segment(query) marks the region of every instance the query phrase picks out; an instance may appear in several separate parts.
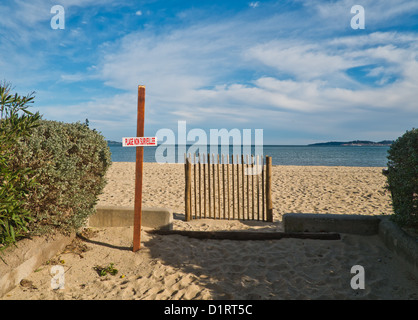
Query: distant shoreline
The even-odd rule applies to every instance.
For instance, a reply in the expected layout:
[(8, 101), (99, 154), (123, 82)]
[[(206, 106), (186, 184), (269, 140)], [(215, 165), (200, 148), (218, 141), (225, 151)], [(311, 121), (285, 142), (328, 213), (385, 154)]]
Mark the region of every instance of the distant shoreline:
[[(337, 146), (389, 146), (394, 142), (391, 140), (386, 140), (378, 142), (369, 141), (365, 141), (355, 140), (357, 141), (341, 142), (333, 142), (335, 141), (330, 142), (318, 143), (303, 145), (263, 145), (266, 146), (272, 146), (293, 147), (309, 147), (314, 146), (312, 147), (321, 146), (326, 146), (330, 147)], [(120, 142), (115, 141), (107, 140), (108, 145), (111, 146), (122, 146), (122, 143)], [(194, 145), (192, 144), (185, 144), (188, 146)], [(177, 144), (172, 145), (177, 147)]]
[(378, 142), (369, 141), (365, 141), (355, 140), (357, 141), (341, 142), (330, 142), (320, 143), (310, 144), (307, 146), (389, 146), (394, 142), (391, 140), (386, 140)]

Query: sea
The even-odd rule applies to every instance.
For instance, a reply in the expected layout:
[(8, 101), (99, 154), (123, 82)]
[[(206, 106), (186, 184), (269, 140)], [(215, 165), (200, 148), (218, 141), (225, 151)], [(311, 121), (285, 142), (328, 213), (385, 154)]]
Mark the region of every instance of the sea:
[[(216, 152), (208, 146), (185, 145), (161, 145), (156, 147), (154, 146), (144, 147), (144, 162), (175, 163), (184, 163), (184, 153), (195, 155), (197, 159), (199, 152), (202, 156), (208, 152), (215, 155), (215, 160), (218, 155), (223, 154), (226, 162), (226, 154), (233, 155), (235, 160), (237, 154), (244, 154), (244, 160), (249, 154), (268, 156), (272, 157), (272, 165), (279, 165), (310, 166), (334, 166), (357, 167), (386, 167), (388, 161), (387, 157), (390, 146), (298, 146), (266, 145), (261, 148), (252, 146), (250, 151), (249, 146), (243, 147), (238, 151), (231, 146), (217, 146), (218, 151)], [(132, 147), (124, 147), (116, 145), (110, 145), (111, 156), (112, 162), (135, 162), (136, 154), (136, 148)]]

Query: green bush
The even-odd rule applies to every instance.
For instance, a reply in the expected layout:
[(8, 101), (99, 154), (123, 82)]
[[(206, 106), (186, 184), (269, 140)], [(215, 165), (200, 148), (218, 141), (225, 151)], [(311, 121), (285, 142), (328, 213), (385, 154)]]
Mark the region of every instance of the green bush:
[(14, 151), (15, 155), (12, 165), (14, 169), (25, 168), (31, 168), (38, 182), (36, 186), (31, 188), (28, 194), (25, 208), (30, 211), (32, 220), (29, 225), (29, 231), (34, 235), (43, 234), (55, 231), (66, 233), (77, 230), (84, 225), (89, 215), (93, 213), (97, 198), (105, 186), (105, 174), (111, 163), (109, 147), (103, 136), (96, 131), (88, 128), (88, 124), (76, 123), (66, 123), (41, 120), (39, 126), (35, 128), (31, 136), (26, 137), (20, 141)]
[(30, 103), (34, 100), (33, 93), (26, 96), (11, 93), (11, 85), (3, 81), (0, 85), (0, 248), (15, 242), (19, 238), (24, 237), (28, 232), (27, 226), (31, 219), (29, 211), (24, 207), (30, 188), (35, 186), (36, 182), (33, 178), (33, 172), (28, 168), (19, 168), (14, 170), (11, 165), (14, 157), (13, 148), (24, 137), (29, 136), (31, 132), (37, 125), (40, 118), (39, 113), (33, 114), (27, 110)]
[(398, 138), (391, 146), (388, 153), (387, 188), (392, 192), (392, 203), (394, 211), (393, 219), (402, 226), (416, 228), (418, 228), (418, 129), (412, 129), (411, 131), (407, 131), (404, 135)]

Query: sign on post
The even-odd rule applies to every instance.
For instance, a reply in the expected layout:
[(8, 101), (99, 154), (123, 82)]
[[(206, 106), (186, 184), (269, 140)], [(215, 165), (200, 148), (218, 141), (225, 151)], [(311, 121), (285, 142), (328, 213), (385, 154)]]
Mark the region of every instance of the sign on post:
[(132, 137), (122, 138), (122, 145), (125, 147), (137, 147), (136, 151), (135, 180), (135, 193), (134, 216), (133, 246), (133, 252), (139, 251), (140, 247), (141, 222), (142, 212), (142, 191), (143, 169), (143, 146), (157, 146), (157, 137), (144, 137), (144, 127), (145, 105), (145, 86), (138, 86), (138, 98), (137, 121), (137, 137)]

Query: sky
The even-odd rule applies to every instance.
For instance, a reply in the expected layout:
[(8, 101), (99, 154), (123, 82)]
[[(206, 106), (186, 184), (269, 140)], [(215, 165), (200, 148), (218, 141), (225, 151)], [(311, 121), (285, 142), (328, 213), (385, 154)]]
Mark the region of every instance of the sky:
[[(0, 79), (10, 82), (17, 93), (25, 95), (35, 90), (35, 102), (31, 109), (40, 112), (46, 120), (73, 122), (89, 120), (90, 127), (100, 131), (106, 139), (116, 141), (136, 135), (137, 85), (146, 86), (145, 136), (155, 136), (161, 129), (171, 129), (176, 135), (179, 121), (186, 121), (187, 131), (200, 128), (209, 134), (210, 129), (263, 129), (263, 143), (293, 145), (330, 141), (370, 140), (375, 141), (395, 139), (418, 125), (418, 2), (410, 0), (336, 0), (232, 1), (146, 0), (142, 1), (112, 0), (0, 0)], [(355, 4), (364, 8), (364, 15), (359, 11), (350, 11)], [(63, 11), (51, 10), (58, 4)], [(362, 20), (365, 27), (357, 27)]]

